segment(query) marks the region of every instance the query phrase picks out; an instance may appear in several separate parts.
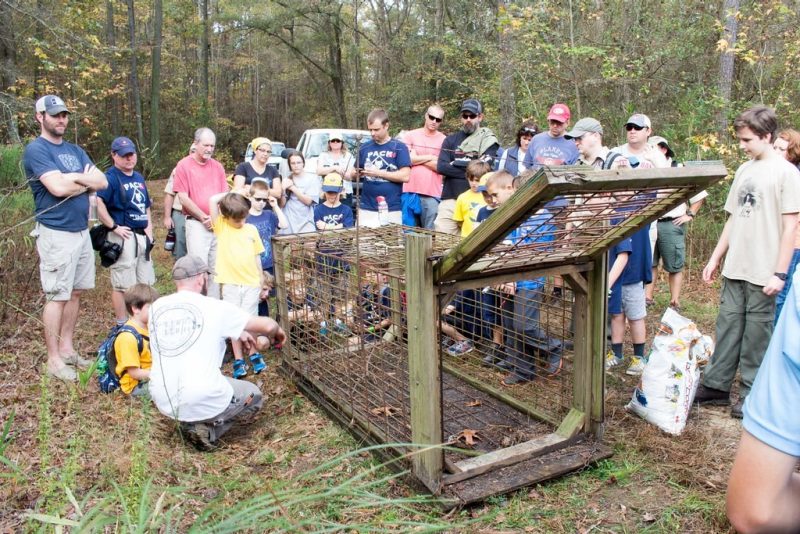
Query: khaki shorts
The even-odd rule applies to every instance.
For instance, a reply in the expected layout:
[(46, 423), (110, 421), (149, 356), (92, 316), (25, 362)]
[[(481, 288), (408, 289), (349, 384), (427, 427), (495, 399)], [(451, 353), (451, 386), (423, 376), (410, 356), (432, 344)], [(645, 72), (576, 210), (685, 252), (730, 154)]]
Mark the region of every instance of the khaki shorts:
[(111, 276), (111, 286), (114, 291), (124, 291), (138, 283), (153, 285), (155, 281), (153, 262), (146, 260), (146, 253), (147, 239), (145, 235), (133, 233), (123, 244), (123, 239), (110, 231), (107, 238), (111, 242), (122, 244), (123, 248), (119, 259), (109, 268)]
[(460, 236), (460, 228), (457, 222), (453, 220), (456, 203), (456, 199), (449, 199), (447, 200), (442, 200), (439, 205), (437, 216), (435, 220), (434, 227), (436, 231)]
[(256, 287), (233, 284), (221, 284), (222, 290), (222, 300), (235, 305), (244, 311), (252, 315), (258, 315), (258, 308), (260, 292), (260, 288)]
[(37, 249), (40, 259), (40, 277), (43, 290), (48, 300), (57, 301), (66, 301), (70, 299), (73, 290), (83, 290), (95, 288), (95, 256), (92, 248), (88, 230), (77, 232), (71, 232), (52, 229), (37, 223), (31, 235), (37, 238)]

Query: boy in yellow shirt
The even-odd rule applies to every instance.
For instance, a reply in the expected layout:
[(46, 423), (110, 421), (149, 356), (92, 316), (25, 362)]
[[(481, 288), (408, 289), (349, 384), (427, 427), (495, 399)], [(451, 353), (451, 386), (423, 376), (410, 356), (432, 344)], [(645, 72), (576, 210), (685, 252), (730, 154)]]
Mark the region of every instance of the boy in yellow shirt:
[(139, 341), (133, 333), (126, 329), (121, 330), (114, 342), (114, 352), (116, 359), (115, 373), (119, 377), (120, 389), (126, 394), (138, 397), (144, 397), (149, 396), (148, 383), (152, 361), (149, 345), (149, 333), (148, 328), (150, 304), (160, 296), (154, 288), (146, 284), (139, 283), (132, 286), (124, 292), (123, 297), (129, 318), (125, 325), (134, 329), (142, 339), (141, 351), (139, 347)]
[[(217, 239), (217, 255), (215, 269), (215, 282), (221, 286), (222, 300), (236, 305), (252, 315), (257, 315), (259, 302), (263, 296), (261, 255), (266, 250), (256, 227), (245, 222), (249, 214), (251, 204), (247, 198), (237, 193), (221, 193), (211, 197), (209, 204), (213, 231)], [(230, 339), (234, 355), (233, 378), (239, 379), (247, 375), (247, 367), (242, 350), (242, 343), (237, 339)], [(266, 368), (262, 354), (255, 352), (248, 356), (254, 372), (258, 374)]]
[(486, 205), (483, 195), (478, 189), (481, 177), (491, 170), (490, 166), (485, 162), (478, 160), (473, 160), (467, 165), (465, 173), (470, 189), (458, 196), (454, 210), (453, 216), (453, 220), (458, 223), (461, 229), (461, 237), (463, 238), (470, 234), (476, 224), (477, 214), (481, 207)]

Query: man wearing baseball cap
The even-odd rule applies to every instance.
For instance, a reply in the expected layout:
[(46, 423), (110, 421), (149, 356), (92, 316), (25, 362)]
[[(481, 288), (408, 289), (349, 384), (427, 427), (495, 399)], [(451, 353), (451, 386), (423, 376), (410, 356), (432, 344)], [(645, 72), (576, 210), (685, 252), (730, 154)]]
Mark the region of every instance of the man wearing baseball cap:
[(284, 343), (286, 334), (272, 318), (251, 315), (231, 303), (212, 299), (206, 295), (211, 270), (206, 262), (197, 256), (187, 255), (176, 261), (171, 273), (178, 292), (156, 300), (150, 307), (150, 345), (153, 361), (150, 382), (151, 397), (162, 414), (179, 422), (181, 435), (199, 450), (210, 451), (219, 447), (219, 438), (229, 430), (237, 420), (256, 415), (263, 403), (263, 396), (257, 384), (224, 376), (221, 371), (227, 338), (239, 339), (249, 350), (254, 345), (263, 351), (272, 343)]
[(603, 143), (603, 128), (599, 121), (590, 117), (580, 119), (570, 131), (565, 134), (565, 138), (574, 142), (580, 154), (580, 164), (590, 165), (597, 169), (606, 169), (618, 167), (620, 163), (616, 161), (620, 155), (609, 150)]
[(523, 163), (526, 168), (535, 170), (543, 166), (571, 165), (577, 162), (579, 154), (574, 142), (565, 138), (564, 134), (569, 124), (571, 114), (568, 106), (562, 103), (556, 103), (550, 109), (548, 116), (548, 130), (534, 136), (529, 145)]
[(109, 229), (108, 240), (122, 245), (122, 251), (118, 260), (110, 266), (112, 294), (111, 300), (117, 322), (122, 325), (128, 319), (123, 295), (126, 290), (137, 283), (152, 285), (156, 282), (150, 253), (153, 243), (153, 230), (151, 212), (151, 200), (142, 175), (134, 169), (138, 161), (136, 147), (128, 137), (117, 137), (111, 144), (111, 156), (113, 164), (106, 172), (109, 187), (98, 194), (98, 219)]
[(41, 284), (46, 297), (43, 313), (44, 334), (47, 351), (47, 373), (65, 381), (74, 381), (78, 376), (70, 365), (88, 366), (91, 362), (80, 357), (75, 351), (73, 337), (79, 310), (81, 292), (95, 286), (95, 259), (88, 231), (89, 193), (107, 188), (106, 176), (95, 166), (83, 149), (63, 139), (71, 114), (62, 99), (54, 95), (46, 95), (35, 103), (35, 117), (41, 128), (40, 136), (27, 145), (23, 157), (25, 173), (34, 198), (36, 225), (31, 235), (36, 237), (40, 263)]
[(470, 188), (466, 178), (466, 168), (470, 161), (479, 159), (492, 165), (500, 146), (496, 136), (490, 129), (481, 126), (484, 116), (482, 104), (478, 99), (470, 98), (463, 101), (460, 114), (462, 126), (460, 130), (447, 136), (442, 144), (437, 163), (437, 172), (443, 176), (443, 189), (437, 215), (434, 226), (437, 231), (456, 235), (460, 234), (460, 227), (453, 218), (457, 197)]

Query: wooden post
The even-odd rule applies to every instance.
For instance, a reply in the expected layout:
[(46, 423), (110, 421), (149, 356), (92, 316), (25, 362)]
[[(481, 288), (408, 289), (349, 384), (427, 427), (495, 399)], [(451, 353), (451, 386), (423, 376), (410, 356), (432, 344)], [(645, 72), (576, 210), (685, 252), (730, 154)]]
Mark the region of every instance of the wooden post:
[(412, 456), (412, 468), (415, 476), (435, 494), (439, 492), (443, 471), (442, 430), (442, 403), (441, 372), (437, 338), (438, 311), (433, 283), (432, 263), (428, 259), (433, 249), (431, 236), (409, 233), (406, 238), (406, 276), (409, 378), (412, 442), (420, 447)]
[(600, 254), (595, 260), (593, 270), (588, 273), (589, 286), (588, 319), (588, 355), (590, 355), (589, 386), (591, 393), (589, 416), (590, 431), (601, 438), (603, 433), (604, 411), (605, 363), (606, 323), (608, 300), (607, 277), (607, 254)]
[(289, 354), (292, 350), (291, 346), (290, 325), (288, 314), (288, 303), (287, 286), (289, 282), (287, 279), (285, 270), (287, 258), (285, 254), (286, 249), (292, 246), (290, 241), (283, 241), (273, 240), (274, 262), (275, 279), (274, 283), (276, 290), (276, 300), (278, 311), (280, 325), (286, 333), (286, 340), (283, 349), (283, 354)]
[(570, 286), (574, 293), (573, 315), (574, 365), (572, 409), (580, 414), (580, 420), (575, 422), (574, 432), (584, 432), (588, 427), (592, 393), (591, 386), (592, 360), (593, 362), (591, 335), (589, 319), (589, 296), (587, 292), (589, 287), (582, 273), (568, 274), (564, 278)]

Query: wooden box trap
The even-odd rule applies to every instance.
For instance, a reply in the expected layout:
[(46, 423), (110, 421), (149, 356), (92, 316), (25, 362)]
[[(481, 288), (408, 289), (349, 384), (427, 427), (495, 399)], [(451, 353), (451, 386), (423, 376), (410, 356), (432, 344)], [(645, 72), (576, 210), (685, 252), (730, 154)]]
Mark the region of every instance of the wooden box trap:
[(389, 446), (390, 453), (404, 457), (415, 477), (433, 493), (454, 504), (470, 503), (577, 470), (612, 453), (602, 443), (607, 292), (607, 251), (612, 245), (642, 229), (675, 206), (726, 176), (726, 168), (719, 163), (666, 169), (596, 171), (582, 166), (542, 169), (466, 238), (392, 225), (375, 229), (357, 228), (276, 237), (274, 243), (278, 313), (289, 338), (283, 349), (283, 366), (302, 391), (363, 440)]

